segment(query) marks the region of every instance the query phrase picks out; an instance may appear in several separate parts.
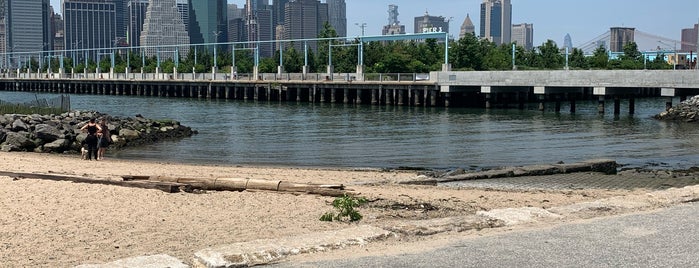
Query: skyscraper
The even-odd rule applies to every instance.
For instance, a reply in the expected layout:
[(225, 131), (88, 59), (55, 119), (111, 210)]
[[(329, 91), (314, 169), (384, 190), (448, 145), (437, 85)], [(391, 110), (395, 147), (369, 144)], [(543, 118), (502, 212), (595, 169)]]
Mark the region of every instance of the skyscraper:
[(274, 0), (273, 3), (273, 24), (275, 27), (279, 25), (284, 25), (285, 21), (285, 10), (286, 4), (290, 1), (288, 0)]
[(382, 35), (390, 35), (405, 34), (405, 25), (401, 25), (398, 19), (399, 12), (398, 11), (398, 6), (391, 4), (388, 9), (388, 24), (384, 26), (382, 31)]
[(484, 0), (481, 6), (481, 13), (480, 36), (489, 40), (498, 45), (503, 44), (510, 43), (512, 39), (512, 6), (510, 0)]
[[(150, 0), (147, 10), (142, 32), (140, 38), (141, 45), (144, 46), (143, 51), (146, 56), (151, 57), (157, 54), (161, 59), (166, 58), (172, 58), (182, 55), (187, 55), (189, 48), (186, 44), (190, 44), (189, 36), (183, 22), (180, 14), (177, 8), (176, 0)], [(152, 46), (183, 45), (185, 45), (175, 48), (160, 49)]]
[(467, 16), (461, 26), (459, 38), (463, 38), (467, 35), (465, 34), (471, 34), (475, 35), (475, 27), (471, 19), (469, 14), (467, 14)]
[(227, 4), (226, 0), (189, 0), (189, 23), (188, 28), (191, 44), (212, 43), (226, 42), (228, 33), (227, 28)]
[(114, 3), (115, 7), (116, 21), (116, 35), (118, 40), (117, 45), (122, 46), (126, 46), (128, 42), (127, 43), (128, 21), (129, 23), (128, 16), (128, 11), (127, 13), (128, 3), (132, 0), (109, 0)]
[(619, 27), (611, 27), (610, 30), (610, 48), (609, 48), (611, 52), (623, 52), (623, 46), (630, 42), (634, 42), (635, 28)]
[(414, 17), (414, 33), (433, 32), (444, 32), (449, 33), (449, 24), (445, 17), (441, 16), (432, 16), (426, 11), (424, 15), (419, 17)]
[[(245, 28), (247, 36), (246, 41), (252, 42), (259, 41), (270, 41), (274, 40), (274, 35), (276, 27), (273, 24), (273, 8), (268, 3), (268, 1), (260, 0), (247, 0), (245, 8)], [(274, 44), (265, 42), (266, 43), (251, 43), (247, 46), (258, 48), (260, 56), (265, 57), (273, 56)]]
[[(0, 37), (2, 44), (0, 44), (0, 52), (6, 53), (21, 52), (27, 52), (49, 50), (53, 48), (53, 39), (51, 27), (51, 15), (49, 0), (4, 0), (0, 2), (0, 19), (2, 20), (0, 28), (4, 28)], [(19, 58), (9, 57), (2, 57), (3, 67), (16, 67), (20, 60)]]
[(344, 0), (327, 0), (328, 12), (328, 17), (330, 25), (336, 30), (338, 36), (343, 37), (347, 37), (347, 27), (346, 8), (346, 4)]
[(533, 43), (533, 24), (522, 23), (524, 24), (516, 24), (512, 26), (512, 41), (521, 46), (527, 50), (532, 50), (534, 46)]
[(130, 0), (127, 5), (127, 10), (128, 12), (127, 17), (128, 21), (127, 28), (127, 42), (129, 46), (140, 46), (140, 39), (141, 33), (143, 29), (143, 25), (145, 21), (146, 13), (148, 5), (148, 0)]
[[(286, 20), (284, 27), (285, 30), (284, 39), (304, 39), (317, 38), (318, 35), (323, 28), (324, 23), (329, 22), (328, 15), (328, 5), (316, 0), (298, 0), (289, 2), (286, 6), (285, 11)], [(297, 50), (302, 50), (303, 44), (298, 42), (294, 44)], [(314, 42), (308, 44), (314, 51), (317, 47), (317, 44)]]
[(573, 47), (572, 39), (570, 35), (571, 34), (566, 34), (564, 38), (563, 48), (567, 48), (569, 50), (567, 51), (572, 51)]
[[(116, 14), (116, 6), (114, 2), (101, 0), (65, 0), (63, 6), (65, 41), (66, 49), (110, 48), (115, 47), (117, 39)], [(90, 57), (93, 58), (97, 56), (98, 51), (92, 50)]]

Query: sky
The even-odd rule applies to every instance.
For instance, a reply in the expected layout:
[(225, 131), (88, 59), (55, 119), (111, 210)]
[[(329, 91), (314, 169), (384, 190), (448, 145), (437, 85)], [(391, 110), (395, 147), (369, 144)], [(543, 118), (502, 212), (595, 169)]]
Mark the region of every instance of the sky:
[[(658, 37), (646, 36), (644, 44), (639, 43), (640, 48), (645, 45), (648, 50), (652, 46), (673, 46), (676, 39), (678, 48), (681, 37), (681, 29), (690, 28), (699, 22), (699, 0), (512, 0), (513, 10), (513, 24), (530, 23), (534, 24), (534, 43), (536, 47), (550, 38), (562, 47), (564, 36), (570, 33), (574, 46), (581, 47), (608, 31), (610, 27), (632, 27), (645, 33), (665, 38), (663, 43), (657, 42)], [(346, 0), (347, 12), (348, 36), (361, 36), (361, 28), (356, 24), (366, 23), (365, 35), (380, 35), (383, 26), (388, 23), (388, 5), (393, 4), (398, 5), (399, 19), (406, 27), (407, 32), (413, 32), (414, 17), (421, 16), (427, 12), (433, 16), (442, 16), (446, 18), (454, 18), (450, 22), (450, 34), (458, 37), (460, 26), (469, 13), (478, 34), (480, 25), (480, 0)], [(244, 6), (246, 0), (227, 0), (230, 3)], [(55, 9), (60, 9), (60, 0), (50, 0)]]

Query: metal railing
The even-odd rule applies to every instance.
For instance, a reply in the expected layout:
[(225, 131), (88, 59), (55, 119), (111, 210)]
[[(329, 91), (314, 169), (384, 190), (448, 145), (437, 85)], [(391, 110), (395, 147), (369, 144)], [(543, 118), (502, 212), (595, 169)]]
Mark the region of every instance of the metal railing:
[(257, 77), (252, 73), (223, 73), (219, 72), (215, 73), (143, 73), (139, 72), (123, 73), (96, 73), (92, 72), (72, 73), (56, 73), (24, 72), (18, 70), (0, 74), (0, 79), (67, 79), (90, 80), (176, 80), (199, 81), (318, 81), (335, 82), (370, 81), (393, 82), (406, 82), (429, 81), (431, 75), (424, 73), (371, 73), (367, 74), (353, 73), (335, 73), (331, 74), (323, 73), (309, 73), (305, 74), (301, 73), (260, 73)]

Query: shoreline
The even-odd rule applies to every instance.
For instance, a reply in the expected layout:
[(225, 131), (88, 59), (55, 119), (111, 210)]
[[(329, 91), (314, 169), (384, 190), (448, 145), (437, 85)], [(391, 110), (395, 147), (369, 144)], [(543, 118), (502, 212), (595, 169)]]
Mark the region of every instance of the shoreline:
[[(140, 255), (166, 254), (191, 262), (194, 252), (209, 247), (254, 240), (303, 235), (351, 227), (345, 222), (322, 222), (318, 219), (325, 213), (333, 210), (331, 197), (304, 194), (261, 191), (201, 191), (194, 193), (167, 193), (154, 190), (102, 185), (4, 177), (0, 176), (0, 207), (4, 208), (0, 220), (0, 235), (4, 237), (0, 257), (4, 265), (15, 266), (69, 267), (90, 263), (103, 263)], [(646, 194), (652, 189), (511, 189), (409, 185), (401, 185), (394, 182), (418, 178), (418, 173), (413, 171), (390, 171), (237, 166), (178, 164), (166, 162), (134, 161), (109, 158), (103, 161), (84, 161), (73, 155), (58, 155), (17, 152), (0, 152), (0, 171), (69, 175), (119, 181), (123, 175), (147, 175), (193, 177), (232, 177), (258, 179), (277, 179), (297, 183), (333, 183), (347, 185), (353, 192), (371, 201), (358, 209), (364, 217), (360, 223), (385, 228), (405, 225), (415, 221), (434, 220), (472, 215), (480, 211), (517, 207), (549, 208), (613, 197)], [(457, 233), (449, 232), (441, 236), (408, 236), (381, 243), (400, 247), (404, 241), (428, 241), (437, 237), (443, 238)], [(611, 176), (590, 174), (586, 176)]]

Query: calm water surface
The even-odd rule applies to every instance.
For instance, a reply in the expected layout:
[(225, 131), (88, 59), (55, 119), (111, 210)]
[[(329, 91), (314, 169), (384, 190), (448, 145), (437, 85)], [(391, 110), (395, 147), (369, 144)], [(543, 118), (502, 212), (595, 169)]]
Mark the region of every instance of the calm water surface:
[[(597, 102), (577, 103), (578, 114), (570, 114), (565, 105), (559, 115), (551, 111), (541, 112), (534, 110), (497, 110), (360, 106), (337, 104), (316, 104), (278, 103), (145, 97), (71, 95), (73, 109), (94, 110), (117, 116), (132, 116), (139, 114), (151, 118), (171, 118), (197, 130), (200, 134), (188, 138), (109, 153), (109, 157), (192, 163), (334, 167), (374, 168), (416, 167), (437, 168), (482, 167), (580, 161), (596, 158), (610, 158), (631, 166), (653, 166), (683, 168), (699, 165), (699, 129), (696, 124), (681, 124), (656, 121), (650, 117), (664, 109), (664, 99), (637, 99), (637, 114), (632, 116), (624, 114), (616, 117), (611, 114), (612, 102), (607, 102), (607, 115), (597, 115)], [(35, 98), (35, 93), (7, 92), (0, 91), (0, 99), (17, 102)], [(54, 97), (54, 94), (38, 94), (40, 98)], [(622, 111), (627, 111), (626, 103), (622, 103)]]

